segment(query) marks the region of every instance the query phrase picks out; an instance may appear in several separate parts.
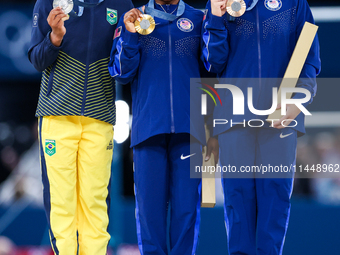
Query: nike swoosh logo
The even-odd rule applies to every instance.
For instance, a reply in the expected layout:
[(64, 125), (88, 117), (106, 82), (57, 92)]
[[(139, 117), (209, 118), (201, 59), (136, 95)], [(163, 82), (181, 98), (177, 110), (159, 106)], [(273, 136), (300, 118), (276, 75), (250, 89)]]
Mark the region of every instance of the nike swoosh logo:
[(288, 135), (283, 135), (283, 133), (281, 133), (280, 136), (281, 139), (285, 138), (293, 134), (294, 133), (286, 134)]
[(181, 157), (181, 160), (184, 160), (193, 156), (197, 154), (195, 153), (187, 156), (184, 156), (182, 153)]

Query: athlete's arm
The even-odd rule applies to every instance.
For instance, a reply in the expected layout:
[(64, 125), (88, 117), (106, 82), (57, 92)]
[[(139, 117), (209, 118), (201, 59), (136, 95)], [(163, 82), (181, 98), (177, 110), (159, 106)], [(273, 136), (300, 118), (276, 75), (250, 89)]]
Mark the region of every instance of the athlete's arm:
[[(321, 68), (320, 52), (319, 41), (317, 35), (312, 45), (305, 64), (301, 73), (300, 78), (296, 86), (302, 88), (309, 90), (312, 96), (310, 101), (304, 104), (305, 107), (312, 102), (314, 97), (315, 97), (317, 88), (316, 77), (320, 72)], [(298, 0), (297, 12), (297, 16), (296, 37), (298, 39), (301, 33), (303, 27), (306, 21), (314, 24), (314, 20), (309, 6), (306, 0)], [(280, 120), (273, 123), (273, 127), (279, 129), (285, 128), (282, 124), (282, 120), (292, 120), (296, 118), (300, 113), (301, 115), (301, 110), (295, 105), (287, 105), (287, 110), (286, 115), (281, 118)], [(306, 94), (300, 93), (295, 93), (292, 98), (297, 99), (304, 98)], [(285, 124), (286, 126), (290, 124), (290, 121), (286, 121)], [(281, 109), (280, 104), (277, 109)]]
[(226, 0), (211, 0), (211, 11), (212, 15), (216, 16), (221, 17), (226, 13)]
[(226, 1), (224, 0), (211, 0), (211, 4), (209, 0), (206, 7), (207, 11), (206, 18), (203, 24), (202, 35), (203, 42), (202, 59), (207, 70), (211, 72), (219, 74), (225, 69), (227, 62), (229, 51), (228, 36), (228, 32), (225, 25), (225, 21), (223, 16), (227, 10), (225, 9)]
[(59, 47), (61, 46), (62, 42), (63, 39), (66, 33), (66, 29), (64, 25), (64, 21), (63, 18), (67, 18), (67, 16), (59, 6), (51, 11), (47, 19), (48, 23), (52, 30), (50, 34), (50, 40), (54, 46)]
[(207, 152), (206, 154), (205, 161), (209, 161), (212, 153), (214, 156), (215, 164), (218, 164), (219, 158), (219, 145), (218, 141), (216, 137), (210, 137), (207, 143)]
[(60, 50), (62, 46), (62, 39), (66, 31), (66, 30), (63, 24), (62, 18), (67, 17), (60, 9), (53, 9), (52, 5), (52, 1), (44, 0), (38, 0), (35, 5), (33, 13), (33, 25), (31, 37), (30, 47), (28, 52), (28, 56), (30, 61), (34, 66), (37, 70), (41, 72), (51, 65), (57, 58)]
[(109, 64), (109, 71), (112, 77), (114, 77), (119, 83), (126, 84), (132, 81), (137, 73), (139, 66), (140, 62), (139, 41), (139, 36), (136, 31), (134, 24), (136, 20), (141, 18), (142, 14), (138, 9), (132, 9), (124, 15), (121, 19), (117, 27)]
[[(318, 37), (317, 35), (312, 45), (301, 74), (301, 78), (297, 84), (297, 87), (304, 88), (310, 91), (312, 96), (310, 101), (305, 104), (306, 105), (310, 104), (313, 100), (313, 98), (316, 94), (317, 86), (315, 78), (319, 74), (321, 69), (320, 49)], [(314, 20), (309, 6), (306, 0), (298, 0), (297, 13), (296, 39), (298, 38), (306, 21), (310, 23), (314, 24)], [(306, 96), (303, 94), (295, 94), (292, 98), (303, 98)]]

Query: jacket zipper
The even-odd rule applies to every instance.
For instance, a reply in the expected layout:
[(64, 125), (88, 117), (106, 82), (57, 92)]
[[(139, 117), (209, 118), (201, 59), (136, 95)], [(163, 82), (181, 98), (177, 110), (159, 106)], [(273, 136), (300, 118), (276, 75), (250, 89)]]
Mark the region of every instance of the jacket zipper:
[(90, 23), (89, 36), (87, 52), (86, 63), (86, 67), (84, 85), (83, 100), (82, 104), (81, 113), (82, 117), (85, 113), (85, 107), (87, 92), (87, 88), (88, 78), (89, 68), (90, 56), (89, 52), (91, 52), (91, 48), (92, 44), (91, 36), (93, 32), (93, 21), (94, 23), (93, 16), (93, 8), (88, 8), (88, 11), (90, 11)]
[(169, 23), (168, 29), (169, 35), (169, 70), (170, 78), (169, 76), (170, 82), (170, 98), (171, 116), (171, 133), (175, 133), (174, 117), (173, 100), (173, 80), (172, 76), (173, 72), (172, 67), (172, 43), (171, 30), (171, 26), (170, 26), (172, 22), (170, 20)]
[(261, 49), (260, 32), (259, 16), (258, 5), (256, 6), (256, 10), (257, 28), (257, 40), (258, 52), (258, 56), (259, 74), (259, 89), (258, 100), (260, 99), (260, 95), (262, 87), (262, 79), (261, 81), (262, 75), (262, 69)]

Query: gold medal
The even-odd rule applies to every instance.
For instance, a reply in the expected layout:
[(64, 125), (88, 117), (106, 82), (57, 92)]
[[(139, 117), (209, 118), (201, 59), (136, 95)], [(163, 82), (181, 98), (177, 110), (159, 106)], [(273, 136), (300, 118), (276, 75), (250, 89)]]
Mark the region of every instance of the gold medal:
[(228, 0), (227, 5), (227, 11), (229, 14), (230, 15), (234, 17), (239, 17), (243, 15), (245, 13), (246, 9), (246, 5), (244, 1), (245, 0)]
[(145, 35), (148, 35), (152, 33), (154, 31), (155, 27), (155, 21), (150, 15), (144, 14), (143, 13), (143, 17), (140, 21), (136, 20), (135, 22), (135, 26), (136, 30), (139, 34)]

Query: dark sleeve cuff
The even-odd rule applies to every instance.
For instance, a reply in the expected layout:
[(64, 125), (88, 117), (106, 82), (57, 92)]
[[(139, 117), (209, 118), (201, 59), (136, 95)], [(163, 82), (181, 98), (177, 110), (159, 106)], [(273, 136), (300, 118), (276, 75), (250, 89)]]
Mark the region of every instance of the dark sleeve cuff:
[[(294, 93), (292, 97), (292, 99), (302, 99), (306, 97), (307, 96), (303, 93)], [(313, 94), (313, 93), (308, 90), (311, 94), (311, 98), (308, 102), (301, 104), (306, 107), (310, 104), (312, 103), (314, 95)]]
[(208, 25), (210, 28), (218, 30), (226, 30), (226, 28), (224, 18), (223, 16), (221, 17), (216, 16), (211, 14), (209, 18)]
[(63, 40), (60, 46), (58, 47), (56, 47), (56, 46), (52, 44), (50, 37), (51, 31), (49, 32), (48, 33), (45, 39), (47, 43), (48, 46), (51, 50), (58, 51), (62, 48), (63, 44)]
[(138, 41), (139, 37), (137, 33), (132, 33), (126, 30), (123, 36), (123, 40), (125, 44), (131, 45), (135, 46), (138, 45)]

